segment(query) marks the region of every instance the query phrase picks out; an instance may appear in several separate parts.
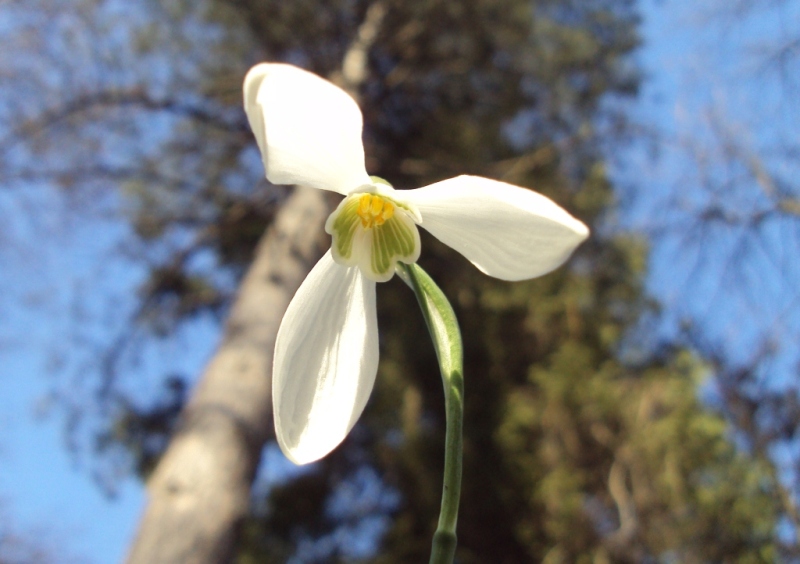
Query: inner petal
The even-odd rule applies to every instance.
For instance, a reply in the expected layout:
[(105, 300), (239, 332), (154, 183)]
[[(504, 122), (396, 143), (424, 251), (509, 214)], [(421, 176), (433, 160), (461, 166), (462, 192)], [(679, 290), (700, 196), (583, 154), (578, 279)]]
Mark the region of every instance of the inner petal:
[(393, 275), (397, 261), (412, 263), (418, 259), (420, 251), (419, 233), (411, 213), (388, 197), (373, 193), (361, 193), (348, 196), (327, 220), (325, 230), (333, 237), (332, 254), (335, 261), (345, 266), (358, 266), (366, 277), (375, 281), (388, 281)]

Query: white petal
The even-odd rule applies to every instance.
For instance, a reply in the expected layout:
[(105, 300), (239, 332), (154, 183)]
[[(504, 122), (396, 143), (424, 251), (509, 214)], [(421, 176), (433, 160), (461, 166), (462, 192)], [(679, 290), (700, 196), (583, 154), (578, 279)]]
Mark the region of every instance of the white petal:
[(484, 273), (505, 280), (523, 280), (543, 275), (553, 270), (565, 262), (572, 252), (589, 234), (587, 227), (549, 199), (535, 192), (502, 182), (474, 176), (459, 176), (420, 189), (403, 192), (408, 201), (417, 206), (422, 217), (421, 226), (443, 242), (462, 254)]
[(297, 464), (305, 464), (323, 457), (341, 443), (361, 415), (374, 385), (379, 358), (376, 307), (376, 284), (366, 279), (357, 268), (347, 268), (334, 263), (329, 250), (307, 276), (289, 305), (277, 335), (273, 369), (273, 407), (276, 433), (279, 445), (288, 458)]
[(355, 101), (340, 88), (312, 73), (290, 65), (262, 63), (252, 68), (244, 79), (244, 107), (263, 157), (267, 177), (273, 184), (296, 184), (334, 191), (344, 194), (359, 186), (371, 183), (366, 172), (362, 139), (362, 115)]

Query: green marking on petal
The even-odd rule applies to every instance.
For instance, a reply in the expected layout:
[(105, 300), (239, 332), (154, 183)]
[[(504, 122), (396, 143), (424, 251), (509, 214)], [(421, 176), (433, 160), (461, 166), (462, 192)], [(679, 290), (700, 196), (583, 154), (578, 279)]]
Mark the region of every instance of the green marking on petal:
[(384, 276), (394, 271), (395, 263), (399, 260), (403, 262), (414, 262), (418, 256), (415, 243), (417, 239), (415, 235), (416, 227), (411, 220), (404, 221), (399, 214), (389, 219), (382, 225), (373, 228), (371, 265), (374, 272), (380, 276)]
[(374, 229), (372, 235), (371, 262), (372, 271), (379, 274), (384, 274), (386, 268), (383, 264), (384, 257), (382, 255), (385, 249), (382, 240), (383, 229)]
[(401, 242), (402, 246), (402, 250), (404, 254), (410, 254), (414, 248), (414, 238), (413, 233), (409, 230), (403, 229), (404, 225), (399, 222), (392, 223), (392, 227), (397, 233), (397, 235)]
[(396, 241), (396, 246), (400, 255), (408, 255), (413, 251), (414, 245), (414, 240), (413, 233), (400, 221), (390, 221), (386, 223), (387, 230), (391, 233), (392, 238)]
[(356, 211), (358, 207), (358, 199), (348, 199), (343, 202), (344, 205), (339, 209), (332, 226), (333, 243), (339, 255), (344, 259), (351, 259), (353, 248), (353, 241), (355, 233), (360, 221)]

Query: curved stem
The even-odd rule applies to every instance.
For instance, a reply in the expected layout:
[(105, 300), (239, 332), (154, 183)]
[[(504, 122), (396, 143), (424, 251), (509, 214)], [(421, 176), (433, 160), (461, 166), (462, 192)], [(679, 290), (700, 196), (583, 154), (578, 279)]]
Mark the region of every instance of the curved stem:
[(449, 564), (453, 562), (457, 542), (456, 527), (460, 497), (462, 468), (463, 384), (463, 349), (459, 327), (452, 307), (441, 290), (424, 270), (415, 264), (407, 265), (399, 263), (397, 269), (402, 278), (415, 292), (435, 347), (443, 381), (446, 409), (445, 460), (442, 499), (438, 526), (433, 538), (430, 564)]

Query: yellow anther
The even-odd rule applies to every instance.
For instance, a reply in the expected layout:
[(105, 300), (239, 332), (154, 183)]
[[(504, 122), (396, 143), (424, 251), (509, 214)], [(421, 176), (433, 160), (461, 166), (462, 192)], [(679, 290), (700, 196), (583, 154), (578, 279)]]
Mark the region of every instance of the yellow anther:
[(370, 194), (364, 194), (360, 197), (358, 211), (358, 215), (363, 218), (369, 214), (370, 207), (372, 198)]
[(375, 226), (380, 226), (394, 215), (394, 204), (378, 195), (370, 194), (363, 194), (360, 198), (357, 213), (361, 220), (362, 226), (369, 229)]
[(379, 217), (383, 208), (383, 204), (384, 204), (383, 200), (379, 197), (373, 197), (371, 202), (370, 213), (375, 217)]

